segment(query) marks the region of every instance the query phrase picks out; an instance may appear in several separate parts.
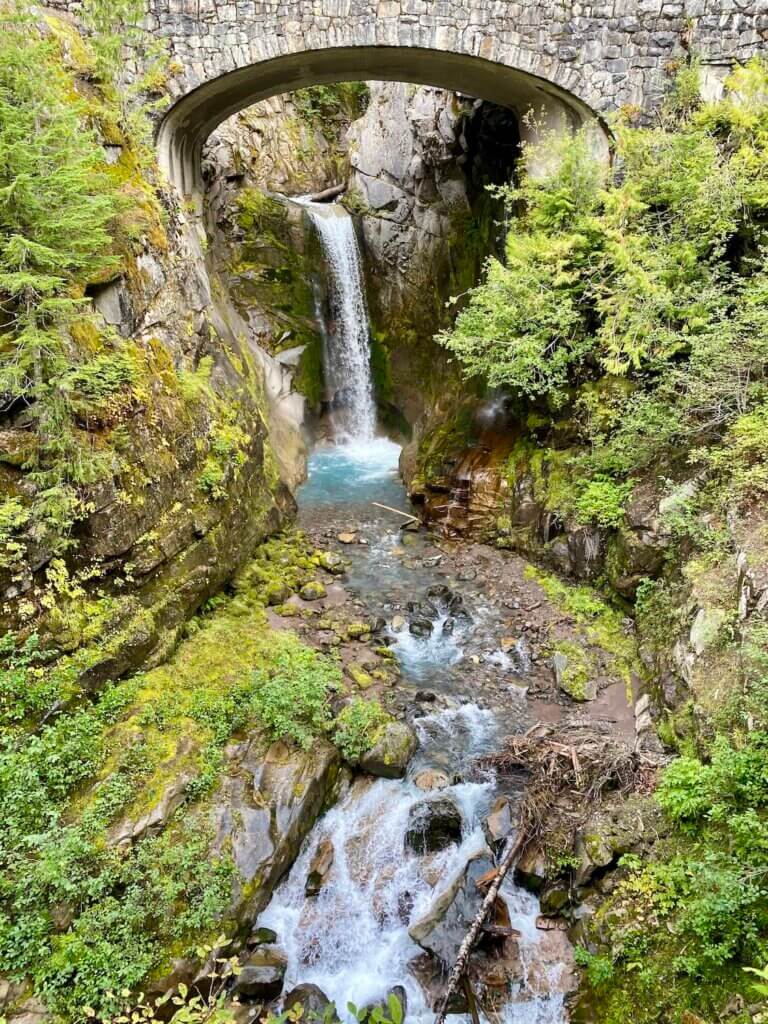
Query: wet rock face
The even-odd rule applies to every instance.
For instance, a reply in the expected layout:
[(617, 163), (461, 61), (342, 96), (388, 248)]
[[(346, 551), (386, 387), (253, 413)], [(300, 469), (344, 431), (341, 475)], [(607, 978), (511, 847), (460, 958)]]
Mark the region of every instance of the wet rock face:
[[(444, 993), (446, 972), (454, 963), (467, 932), (479, 909), (494, 869), (492, 858), (480, 853), (468, 862), (436, 897), (431, 907), (409, 930), (410, 936), (424, 949), (427, 956), (412, 963), (410, 967), (419, 980), (433, 1006), (439, 1005)], [(523, 972), (518, 949), (519, 932), (510, 926), (509, 910), (503, 898), (496, 899), (470, 960), (469, 973), (473, 990), (486, 1010), (499, 1009), (508, 999), (511, 983), (520, 980)], [(451, 1012), (464, 1012), (464, 998), (458, 997)]]
[(476, 882), (494, 868), (491, 859), (484, 855), (477, 855), (452, 878), (437, 896), (426, 913), (408, 929), (410, 937), (427, 952), (435, 956), (448, 968), (454, 963), (460, 946), (482, 900), (482, 894)]
[[(476, 281), (484, 258), (495, 243), (494, 217), (487, 212), (492, 204), (484, 186), (490, 182), (489, 170), (495, 173), (489, 153), (505, 153), (509, 160), (497, 181), (507, 181), (517, 150), (518, 135), (514, 115), (504, 110), (505, 126), (488, 149), (483, 132), (476, 127), (488, 106), (443, 90), (396, 83), (372, 82), (369, 109), (349, 129), (350, 158), (349, 205), (358, 212), (368, 274), (368, 296), (373, 326), (389, 355), (389, 370), (394, 387), (385, 399), (410, 423), (416, 423), (425, 409), (425, 396), (434, 380), (442, 393), (452, 371), (444, 353), (432, 340), (436, 331), (447, 323), (446, 302), (451, 294), (459, 294)], [(468, 236), (466, 228), (471, 221), (482, 226), (475, 236)], [(502, 140), (509, 141), (514, 153), (508, 153)]]
[(427, 800), (415, 805), (410, 812), (405, 838), (406, 847), (420, 855), (441, 850), (454, 843), (458, 844), (461, 840), (462, 830), (462, 819), (461, 812), (452, 798), (447, 795)]
[(333, 864), (335, 851), (332, 840), (326, 836), (320, 842), (310, 864), (305, 889), (306, 896), (318, 895), (324, 884)]
[(280, 741), (269, 746), (257, 737), (231, 747), (229, 767), (214, 798), (213, 814), (216, 831), (215, 849), (230, 849), (238, 872), (234, 916), (243, 923), (252, 921), (265, 906), (275, 885), (295, 859), (300, 846), (330, 795), (340, 767), (339, 754), (330, 744), (320, 740), (308, 751), (290, 748)]

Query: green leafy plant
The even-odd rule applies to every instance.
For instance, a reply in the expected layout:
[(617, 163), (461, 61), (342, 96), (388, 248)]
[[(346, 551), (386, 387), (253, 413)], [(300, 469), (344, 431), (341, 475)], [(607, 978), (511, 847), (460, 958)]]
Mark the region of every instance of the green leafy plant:
[(334, 724), (333, 740), (346, 760), (354, 763), (375, 743), (384, 726), (392, 719), (377, 701), (357, 698), (341, 710)]
[(273, 737), (292, 740), (304, 748), (308, 748), (316, 737), (324, 732), (330, 721), (329, 695), (341, 687), (342, 678), (340, 669), (310, 649), (296, 644), (284, 648), (276, 657), (273, 665), (268, 671), (254, 673), (253, 680), (255, 699), (260, 719)]

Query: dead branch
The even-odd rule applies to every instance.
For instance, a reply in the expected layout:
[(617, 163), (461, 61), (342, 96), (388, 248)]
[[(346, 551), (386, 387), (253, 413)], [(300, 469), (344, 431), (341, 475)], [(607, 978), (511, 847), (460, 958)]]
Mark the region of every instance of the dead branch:
[(501, 885), (509, 869), (525, 846), (530, 838), (525, 829), (520, 828), (514, 840), (510, 837), (495, 877), (461, 945), (454, 965), (449, 975), (445, 992), (435, 1024), (444, 1024), (450, 999), (458, 989), (465, 974), (469, 957), (485, 920), (495, 902)]
[(506, 875), (530, 844), (545, 835), (548, 815), (556, 804), (561, 819), (565, 812), (557, 799), (567, 796), (573, 808), (574, 828), (577, 819), (584, 820), (608, 791), (624, 794), (652, 789), (660, 762), (660, 757), (638, 752), (600, 729), (600, 723), (592, 719), (588, 722), (574, 721), (556, 726), (538, 722), (521, 735), (508, 737), (502, 752), (481, 758), (479, 763), (500, 772), (526, 771), (531, 777), (520, 809), (518, 829), (514, 839), (510, 836), (498, 867), (478, 880), (491, 883), (479, 909), (466, 934), (448, 978), (446, 989), (435, 1024), (444, 1024), (449, 1002), (462, 983), (472, 950)]
[(310, 201), (315, 202), (321, 202), (328, 201), (340, 195), (345, 191), (347, 187), (346, 183), (340, 183), (325, 189), (319, 192), (314, 194), (309, 197)]

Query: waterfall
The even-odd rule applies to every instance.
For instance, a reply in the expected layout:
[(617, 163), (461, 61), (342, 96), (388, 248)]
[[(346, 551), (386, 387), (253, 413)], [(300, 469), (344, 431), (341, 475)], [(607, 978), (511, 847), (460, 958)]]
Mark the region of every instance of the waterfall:
[(343, 439), (355, 441), (370, 441), (375, 434), (376, 416), (370, 367), (370, 335), (360, 252), (351, 216), (341, 205), (314, 203), (308, 200), (300, 200), (317, 232), (329, 269), (328, 290), (330, 314), (325, 326), (323, 361), (327, 387), (342, 407), (341, 432)]

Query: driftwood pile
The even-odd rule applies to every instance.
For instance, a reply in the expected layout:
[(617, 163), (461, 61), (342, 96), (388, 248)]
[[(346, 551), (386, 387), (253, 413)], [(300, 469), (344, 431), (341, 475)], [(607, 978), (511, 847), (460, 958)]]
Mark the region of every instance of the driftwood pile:
[(479, 911), (466, 934), (449, 977), (435, 1024), (443, 1024), (451, 999), (465, 980), (470, 955), (505, 877), (530, 845), (547, 832), (548, 819), (556, 807), (559, 825), (565, 821), (576, 829), (609, 792), (621, 795), (653, 791), (661, 757), (639, 751), (612, 735), (612, 722), (576, 716), (558, 725), (538, 723), (522, 735), (507, 737), (503, 750), (481, 759), (480, 764), (503, 775), (525, 773), (528, 777), (525, 795), (520, 805), (517, 831), (509, 836), (494, 876)]
[(640, 751), (613, 735), (610, 721), (574, 717), (556, 725), (538, 723), (524, 734), (507, 737), (502, 752), (484, 757), (482, 765), (492, 768), (501, 774), (524, 772), (529, 776), (523, 810), (529, 829), (538, 823), (535, 833), (542, 829), (546, 813), (556, 804), (559, 812), (571, 804), (575, 814), (581, 809), (591, 813), (608, 792), (626, 796), (632, 793), (653, 791), (659, 766), (665, 760), (658, 755)]

